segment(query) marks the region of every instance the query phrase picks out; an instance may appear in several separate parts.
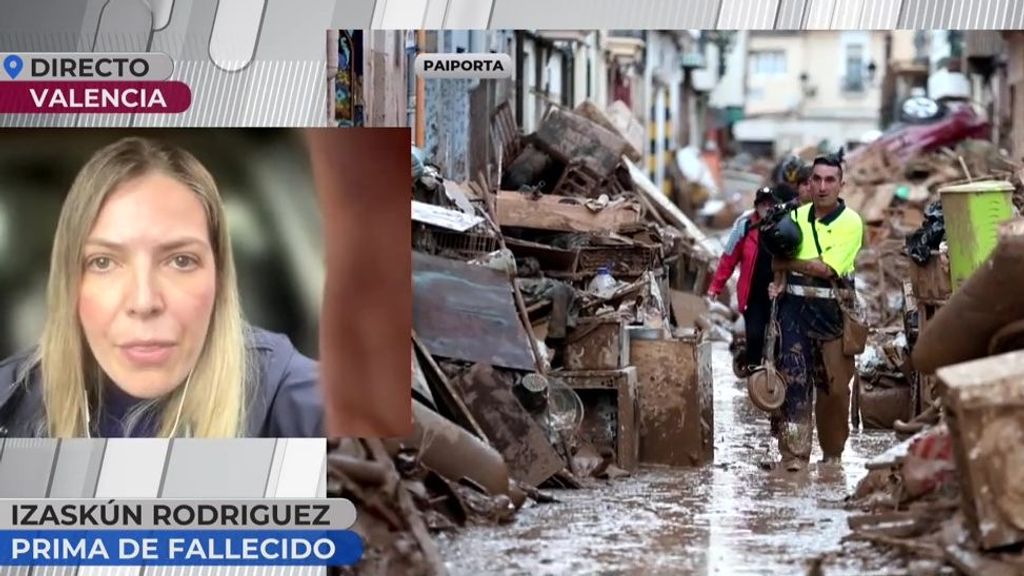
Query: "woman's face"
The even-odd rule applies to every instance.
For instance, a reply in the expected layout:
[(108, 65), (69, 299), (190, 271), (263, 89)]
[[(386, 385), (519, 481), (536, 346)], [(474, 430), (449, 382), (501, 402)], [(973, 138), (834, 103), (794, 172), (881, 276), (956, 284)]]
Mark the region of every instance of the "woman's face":
[(83, 271), (78, 307), (81, 324), (90, 349), (102, 369), (123, 391), (137, 398), (156, 398), (171, 391), (184, 381), (195, 364), (204, 344), (214, 305), (216, 292), (216, 270), (204, 208), (196, 194), (179, 181), (160, 173), (151, 173), (121, 184), (108, 196), (86, 241), (83, 252)]

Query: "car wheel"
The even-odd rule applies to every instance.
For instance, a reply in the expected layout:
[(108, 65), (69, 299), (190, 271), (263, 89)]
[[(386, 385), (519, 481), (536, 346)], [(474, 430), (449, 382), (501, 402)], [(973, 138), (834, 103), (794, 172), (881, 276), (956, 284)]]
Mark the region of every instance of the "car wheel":
[(914, 124), (930, 123), (941, 117), (944, 113), (944, 108), (940, 103), (932, 99), (922, 96), (915, 96), (907, 99), (903, 101), (900, 107), (900, 120), (905, 123)]

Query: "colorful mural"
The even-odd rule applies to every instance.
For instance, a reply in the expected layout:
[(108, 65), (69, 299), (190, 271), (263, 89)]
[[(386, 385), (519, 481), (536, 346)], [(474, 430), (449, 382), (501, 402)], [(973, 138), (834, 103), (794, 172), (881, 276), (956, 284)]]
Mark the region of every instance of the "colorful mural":
[(364, 126), (364, 108), (362, 83), (363, 79), (363, 32), (359, 30), (340, 30), (338, 44), (338, 69), (335, 81), (335, 122), (340, 127)]

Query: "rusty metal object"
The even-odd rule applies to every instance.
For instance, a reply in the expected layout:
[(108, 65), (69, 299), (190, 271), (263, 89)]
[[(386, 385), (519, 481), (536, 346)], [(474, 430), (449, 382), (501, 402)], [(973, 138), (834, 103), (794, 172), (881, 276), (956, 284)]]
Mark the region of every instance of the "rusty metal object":
[(785, 401), (786, 383), (784, 376), (774, 366), (777, 329), (776, 315), (777, 311), (774, 300), (765, 341), (764, 361), (762, 366), (752, 372), (747, 379), (749, 398), (754, 405), (761, 410), (769, 413), (778, 410)]
[(535, 370), (535, 364), (528, 335), (520, 319), (513, 296), (511, 281), (504, 272), (488, 268), (418, 253), (413, 253), (414, 300), (413, 305), (414, 326), (418, 336), (432, 355), (529, 371)]
[(867, 382), (860, 380), (860, 392), (859, 401), (860, 415), (864, 429), (894, 429), (895, 422), (908, 420), (913, 412), (911, 387), (893, 382)]
[(773, 412), (780, 409), (785, 399), (786, 385), (782, 375), (776, 368), (766, 366), (755, 371), (747, 378), (749, 399), (759, 409), (766, 412)]
[(472, 479), (492, 494), (508, 494), (510, 489), (508, 469), (500, 454), (464, 429), (414, 400), (413, 410), (415, 421), (415, 430), (413, 436), (399, 440), (388, 439), (383, 442), (394, 454), (403, 446), (413, 446), (420, 450), (423, 464), (453, 482), (465, 477)]
[(986, 356), (991, 338), (1006, 324), (1024, 318), (1024, 292), (1018, 288), (1024, 285), (1024, 219), (1016, 219), (1004, 226), (1000, 233), (1000, 240), (987, 263), (979, 268), (952, 296), (923, 327), (913, 352), (914, 369), (926, 374), (934, 373), (938, 368)]
[(701, 374), (701, 361), (698, 344), (695, 336), (679, 339), (631, 340), (630, 357), (638, 372), (638, 392), (641, 416), (640, 462), (680, 466), (695, 466), (710, 460), (711, 428), (705, 425), (706, 415), (710, 410), (711, 396), (703, 388)]
[(486, 365), (478, 364), (457, 378), (465, 403), (494, 446), (507, 463), (510, 476), (517, 482), (533, 486), (537, 486), (564, 468), (566, 464), (555, 451), (543, 430), (533, 419), (513, 394), (511, 380), (507, 381), (503, 374)]

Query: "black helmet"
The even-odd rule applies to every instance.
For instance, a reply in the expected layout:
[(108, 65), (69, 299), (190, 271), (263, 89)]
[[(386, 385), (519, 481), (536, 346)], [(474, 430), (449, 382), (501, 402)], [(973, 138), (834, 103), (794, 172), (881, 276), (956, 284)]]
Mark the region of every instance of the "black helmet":
[(802, 232), (797, 222), (787, 215), (787, 216), (767, 222), (760, 232), (760, 237), (767, 250), (774, 256), (786, 259), (791, 259), (795, 257), (802, 241)]
[(813, 174), (813, 165), (805, 164), (798, 170), (797, 181), (797, 185), (801, 185), (809, 181)]
[(755, 194), (754, 201), (755, 206), (763, 202), (770, 202), (773, 204), (777, 203), (772, 186), (765, 186), (758, 189)]
[(771, 192), (777, 203), (789, 203), (798, 197), (798, 193), (794, 186), (784, 183), (780, 183), (771, 188)]
[(800, 181), (801, 171), (805, 166), (804, 160), (794, 155), (789, 155), (781, 161), (776, 167), (773, 173), (773, 183), (785, 183), (795, 187), (799, 185)]

